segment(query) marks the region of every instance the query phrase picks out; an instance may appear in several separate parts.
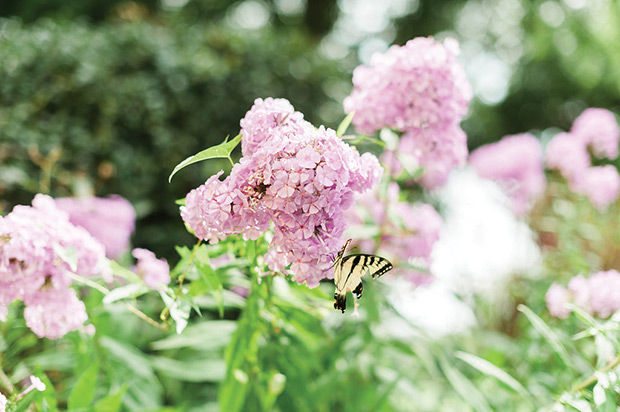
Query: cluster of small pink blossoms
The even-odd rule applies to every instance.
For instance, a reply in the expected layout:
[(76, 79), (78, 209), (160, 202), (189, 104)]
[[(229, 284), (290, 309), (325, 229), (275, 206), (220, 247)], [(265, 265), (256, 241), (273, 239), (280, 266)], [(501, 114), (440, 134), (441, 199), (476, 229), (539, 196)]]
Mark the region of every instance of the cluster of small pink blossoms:
[(157, 290), (163, 290), (170, 282), (170, 269), (166, 259), (158, 259), (154, 253), (146, 249), (136, 248), (132, 250), (132, 254), (137, 260), (134, 270), (150, 288)]
[(342, 141), (333, 130), (321, 127), (317, 129), (304, 119), (286, 99), (258, 99), (241, 122), (242, 146), (243, 156), (225, 180), (218, 180), (222, 172), (208, 179), (206, 183), (187, 194), (185, 206), (181, 208), (182, 218), (199, 238), (213, 242), (220, 240), (231, 234), (241, 233), (247, 239), (256, 239), (273, 224), (273, 236), (265, 261), (273, 271), (293, 274), (295, 280), (310, 287), (318, 286), (320, 279), (331, 276), (329, 256), (334, 254), (341, 246), (341, 236), (346, 224), (343, 213), (352, 203), (355, 192), (362, 192), (374, 186), (381, 176), (382, 170), (375, 156), (367, 153), (362, 155)]
[[(409, 262), (423, 268), (428, 269), (432, 263), (431, 254), (435, 242), (439, 239), (441, 230), (443, 226), (443, 220), (432, 206), (422, 203), (410, 204), (399, 199), (399, 186), (393, 182), (389, 184), (385, 198), (379, 197), (376, 190), (364, 194), (360, 197), (354, 208), (349, 209), (346, 213), (347, 220), (353, 229), (357, 226), (376, 226), (379, 230), (379, 247), (382, 253), (394, 262)], [(361, 239), (355, 242), (364, 253), (374, 253), (377, 248), (375, 239)], [(404, 271), (402, 275), (409, 276), (417, 283), (418, 271)]]
[(537, 138), (529, 134), (520, 134), (505, 137), (497, 142), (483, 146), (475, 150), (470, 154), (469, 161), (470, 166), (475, 170), (480, 177), (497, 182), (512, 201), (512, 209), (517, 214), (522, 215), (528, 212), (536, 199), (545, 191), (546, 181), (544, 173), (542, 146)]
[(587, 196), (596, 207), (602, 210), (617, 199), (620, 193), (620, 175), (615, 167), (610, 165), (600, 166), (592, 166), (588, 148), (596, 158), (606, 158), (613, 160), (617, 158), (619, 153), (618, 147), (620, 136), (619, 128), (613, 113), (603, 109), (590, 108), (584, 111), (574, 122), (570, 132), (557, 134), (549, 143), (546, 152), (546, 163), (549, 168), (558, 170), (567, 181), (571, 190)]
[[(442, 44), (430, 38), (419, 37), (409, 41), (402, 47), (394, 45), (386, 53), (373, 55), (370, 66), (360, 66), (355, 69), (353, 76), (354, 91), (343, 101), (346, 113), (355, 112), (353, 123), (358, 131), (369, 134), (386, 127), (404, 132), (397, 152), (410, 154), (418, 166), (425, 168), (420, 183), (429, 190), (444, 184), (451, 169), (465, 164), (467, 156), (466, 137), (459, 125), (467, 110), (473, 92), (456, 57), (459, 53), (458, 43), (452, 39), (446, 39)], [(391, 174), (400, 174), (399, 160), (393, 158)]]
[(585, 278), (582, 276), (575, 276), (570, 280), (567, 288), (557, 284), (553, 283), (547, 292), (545, 299), (550, 313), (553, 317), (563, 318), (569, 317), (570, 311), (566, 306), (567, 303), (572, 303), (601, 318), (607, 318), (613, 313), (620, 309), (620, 273), (615, 270), (609, 270), (596, 273), (589, 278)]
[(129, 249), (131, 235), (134, 230), (136, 217), (135, 212), (130, 202), (121, 196), (115, 195), (106, 198), (91, 197), (71, 198), (58, 198), (54, 200), (58, 208), (68, 213), (70, 222), (75, 225), (85, 228), (88, 232), (105, 246), (106, 254), (109, 258), (115, 258)]
[(0, 217), (0, 320), (5, 322), (8, 304), (16, 300), (22, 300), (26, 306), (24, 313), (26, 323), (38, 336), (58, 339), (70, 331), (78, 329), (87, 318), (84, 305), (70, 286), (72, 282), (71, 275), (111, 277), (110, 268), (106, 259), (104, 247), (85, 230), (70, 223), (67, 214), (56, 207), (53, 199), (44, 195), (36, 195), (31, 206), (17, 206), (6, 217)]

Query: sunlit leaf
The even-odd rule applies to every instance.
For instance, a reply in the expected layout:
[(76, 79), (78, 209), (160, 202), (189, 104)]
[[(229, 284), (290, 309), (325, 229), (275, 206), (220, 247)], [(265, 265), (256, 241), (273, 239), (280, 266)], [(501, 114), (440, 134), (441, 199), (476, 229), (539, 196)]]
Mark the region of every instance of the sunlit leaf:
[(516, 308), (525, 315), (534, 327), (548, 342), (565, 365), (571, 370), (574, 368), (566, 349), (558, 337), (544, 321), (529, 308), (524, 305), (520, 305)]
[(169, 177), (169, 182), (171, 182), (172, 177), (179, 171), (188, 165), (209, 159), (218, 158), (228, 158), (232, 152), (241, 140), (241, 134), (236, 136), (236, 137), (229, 141), (227, 139), (219, 145), (213, 146), (185, 159), (177, 165), (175, 167)]
[(481, 372), (498, 380), (517, 393), (527, 398), (529, 395), (524, 386), (509, 374), (495, 365), (488, 361), (471, 354), (463, 352), (457, 352), (455, 356)]
[(449, 382), (462, 399), (472, 406), (475, 411), (482, 412), (491, 412), (492, 410), (487, 401), (482, 394), (470, 380), (457, 369), (448, 363), (445, 359), (441, 359), (440, 364), (441, 368)]
[(348, 128), (351, 123), (354, 116), (355, 112), (351, 112), (344, 118), (338, 127), (336, 133), (338, 137), (342, 137)]

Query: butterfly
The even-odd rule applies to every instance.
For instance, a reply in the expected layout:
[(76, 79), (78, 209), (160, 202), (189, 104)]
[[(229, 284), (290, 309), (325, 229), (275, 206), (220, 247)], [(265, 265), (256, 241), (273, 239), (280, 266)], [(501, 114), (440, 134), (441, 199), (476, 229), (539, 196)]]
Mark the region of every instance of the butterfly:
[(363, 286), (361, 278), (366, 272), (370, 272), (373, 279), (384, 274), (394, 267), (387, 259), (375, 255), (361, 254), (356, 254), (344, 256), (345, 251), (351, 242), (350, 238), (338, 253), (334, 261), (334, 284), (335, 282), (334, 309), (340, 309), (344, 314), (346, 307), (346, 296), (347, 292), (352, 291), (353, 295), (358, 299), (362, 297)]

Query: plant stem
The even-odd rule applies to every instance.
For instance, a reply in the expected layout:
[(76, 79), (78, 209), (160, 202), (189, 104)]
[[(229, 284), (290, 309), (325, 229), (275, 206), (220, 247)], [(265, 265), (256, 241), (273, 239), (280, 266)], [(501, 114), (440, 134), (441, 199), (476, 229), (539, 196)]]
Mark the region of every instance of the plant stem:
[[(592, 384), (597, 381), (596, 373), (588, 378), (582, 382), (573, 387), (573, 389), (569, 392), (572, 393), (579, 392)], [(620, 355), (618, 355), (603, 368), (599, 371), (596, 371), (599, 373), (605, 373), (619, 365), (620, 365)]]
[(6, 389), (10, 392), (14, 392), (15, 389), (12, 383), (1, 367), (0, 368), (0, 385)]

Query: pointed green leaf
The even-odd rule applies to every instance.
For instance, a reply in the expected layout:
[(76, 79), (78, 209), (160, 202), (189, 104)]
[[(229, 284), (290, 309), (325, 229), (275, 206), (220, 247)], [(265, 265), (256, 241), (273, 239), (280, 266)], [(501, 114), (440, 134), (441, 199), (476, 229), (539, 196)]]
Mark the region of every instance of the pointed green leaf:
[(121, 407), (123, 398), (127, 389), (126, 384), (118, 390), (116, 392), (106, 396), (98, 401), (94, 406), (94, 412), (118, 412)]
[(508, 387), (525, 398), (529, 397), (528, 393), (524, 386), (509, 374), (500, 368), (488, 361), (471, 354), (463, 352), (457, 352), (455, 356), (479, 371), (498, 380), (503, 383)]
[(76, 248), (72, 246), (67, 247), (63, 247), (57, 243), (53, 243), (53, 248), (55, 252), (61, 260), (68, 264), (71, 271), (76, 272), (77, 270), (77, 255)]
[(178, 171), (191, 164), (205, 160), (215, 158), (225, 158), (229, 157), (231, 153), (241, 140), (241, 134), (236, 136), (236, 137), (229, 141), (227, 139), (219, 145), (213, 146), (185, 159), (177, 165), (175, 167), (169, 177), (169, 184), (172, 178)]
[(343, 135), (346, 131), (351, 123), (354, 116), (355, 112), (351, 112), (344, 118), (338, 127), (336, 133), (338, 137), (342, 137)]
[(123, 299), (130, 298), (134, 298), (143, 295), (151, 290), (145, 285), (141, 283), (134, 283), (126, 285), (113, 289), (103, 298), (103, 304), (109, 304)]
[(457, 369), (448, 363), (445, 359), (441, 359), (440, 364), (442, 370), (447, 379), (461, 398), (471, 406), (472, 406), (473, 410), (481, 412), (491, 412), (492, 410), (483, 395), (471, 381)]
[(99, 371), (99, 367), (98, 363), (94, 362), (83, 372), (74, 385), (68, 399), (68, 410), (81, 409), (88, 409), (94, 399), (97, 377)]
[(548, 342), (552, 347), (563, 363), (568, 367), (571, 372), (574, 367), (566, 349), (559, 338), (543, 320), (528, 307), (524, 305), (520, 305), (516, 308), (525, 315), (534, 327)]

